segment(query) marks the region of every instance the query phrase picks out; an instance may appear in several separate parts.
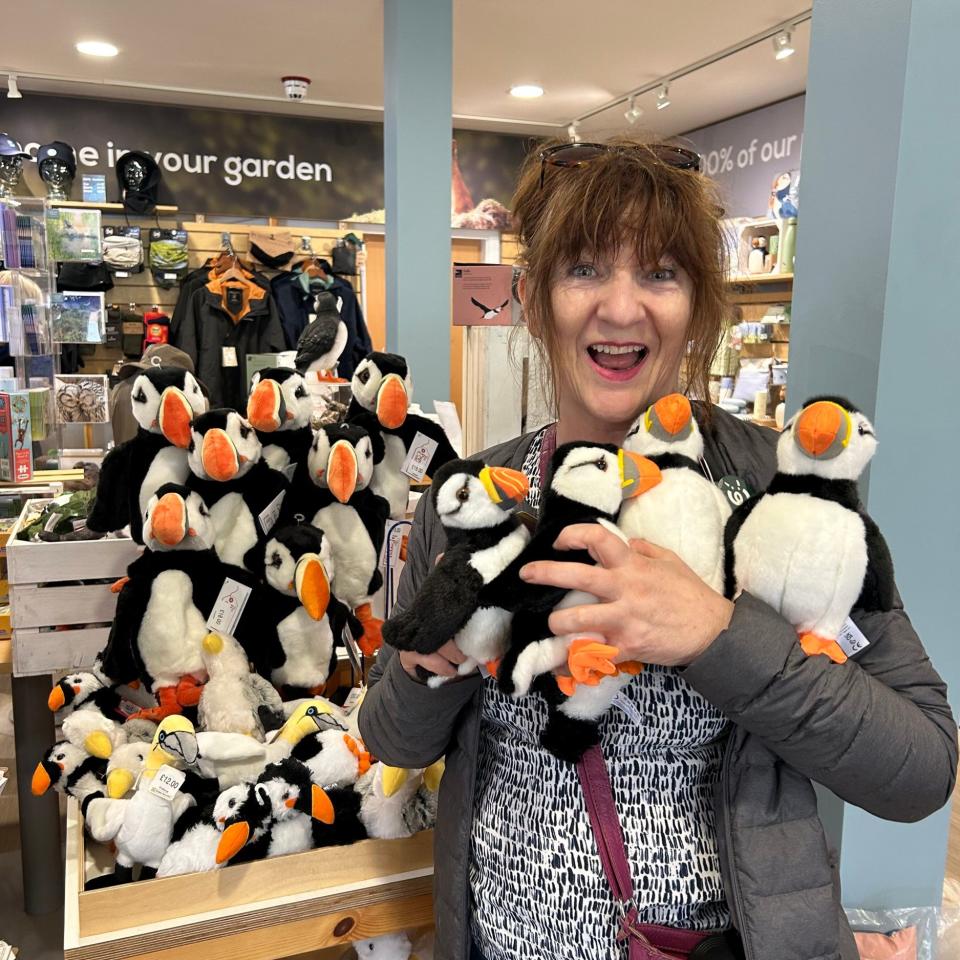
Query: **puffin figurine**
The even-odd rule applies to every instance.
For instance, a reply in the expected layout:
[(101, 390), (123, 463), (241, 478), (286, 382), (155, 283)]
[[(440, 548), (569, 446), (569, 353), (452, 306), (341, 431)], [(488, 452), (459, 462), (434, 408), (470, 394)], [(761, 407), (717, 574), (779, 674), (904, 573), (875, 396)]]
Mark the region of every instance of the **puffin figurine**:
[(880, 531), (861, 505), (857, 481), (874, 454), (878, 442), (870, 420), (846, 399), (839, 397), (813, 397), (786, 425), (777, 444), (777, 472), (766, 491), (735, 509), (726, 526), (725, 594), (731, 599), (744, 590), (774, 608), (797, 630), (800, 645), (808, 656), (825, 655), (838, 664), (848, 658), (838, 639), (851, 610), (889, 611), (896, 597), (891, 553)]
[(445, 463), (458, 457), (441, 426), (426, 417), (408, 412), (412, 391), (412, 383), (407, 361), (400, 355), (374, 351), (362, 360), (355, 370), (351, 383), (352, 400), (346, 420), (358, 423), (371, 434), (379, 432), (384, 450), (383, 458), (378, 458), (370, 488), (389, 502), (391, 518), (400, 519), (406, 515), (411, 477), (401, 471), (418, 434), (434, 443), (436, 447), (420, 474), (430, 476)]
[(315, 297), (315, 317), (302, 331), (297, 344), (295, 367), (302, 375), (315, 374), (322, 380), (331, 380), (335, 378), (336, 365), (347, 343), (348, 331), (339, 311), (336, 296), (328, 291), (321, 291)]
[(147, 502), (158, 487), (168, 482), (183, 483), (188, 475), (185, 450), (189, 442), (189, 422), (207, 409), (207, 401), (194, 375), (184, 369), (155, 366), (134, 378), (131, 394), (132, 409), (138, 425), (137, 435), (108, 452), (102, 465), (95, 499), (87, 520), (87, 527), (94, 532), (106, 533), (122, 529), (129, 524), (131, 537), (142, 545), (142, 521)]
[(245, 567), (245, 556), (268, 535), (280, 514), (289, 483), (281, 472), (271, 469), (262, 457), (262, 448), (253, 427), (236, 410), (216, 409), (197, 417), (190, 426), (191, 439), (188, 448), (188, 464), (191, 472), (186, 485), (200, 494), (209, 510), (214, 530), (214, 547), (222, 562)]
[(351, 423), (323, 425), (317, 432), (308, 457), (309, 474), (315, 486), (310, 499), (305, 502), (305, 514), (312, 525), (324, 531), (336, 560), (331, 586), (334, 594), (353, 609), (365, 631), (358, 643), (366, 656), (372, 655), (381, 645), (381, 621), (373, 617), (370, 598), (381, 588), (383, 580), (379, 567), (379, 558), (385, 536), (385, 524), (389, 514), (389, 503), (370, 489), (374, 460), (374, 439), (365, 430)]
[[(511, 614), (497, 604), (501, 575), (527, 546), (531, 534), (510, 511), (525, 499), (530, 484), (524, 473), (504, 467), (488, 467), (478, 460), (453, 460), (443, 465), (436, 473), (429, 493), (447, 538), (444, 552), (420, 588), (412, 604), (383, 624), (383, 639), (397, 649), (430, 654), (452, 637), (468, 659), (457, 669), (462, 676), (473, 671), (478, 664), (500, 659), (509, 638)], [(431, 675), (427, 681), (429, 686), (439, 686), (447, 678)]]
[(262, 457), (271, 468), (282, 472), (295, 488), (306, 480), (307, 455), (313, 440), (311, 425), (313, 402), (302, 374), (295, 370), (277, 367), (263, 369), (253, 374), (251, 391), (247, 407), (247, 419), (256, 431), (262, 447)]
[(700, 465), (704, 447), (702, 434), (693, 413), (690, 401), (682, 394), (671, 394), (653, 403), (632, 427), (624, 441), (623, 449), (645, 456), (660, 469), (662, 481), (647, 494), (624, 501), (617, 524), (627, 538), (643, 539), (675, 553), (705, 582), (718, 592), (722, 592), (724, 583), (724, 529), (731, 512), (729, 501), (704, 474)]

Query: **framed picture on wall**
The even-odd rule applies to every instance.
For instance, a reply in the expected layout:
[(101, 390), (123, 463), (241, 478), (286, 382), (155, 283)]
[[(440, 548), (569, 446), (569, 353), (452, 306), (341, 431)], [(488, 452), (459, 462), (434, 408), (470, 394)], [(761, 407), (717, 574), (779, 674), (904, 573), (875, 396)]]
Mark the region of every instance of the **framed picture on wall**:
[(109, 423), (108, 386), (107, 376), (90, 376), (57, 374), (54, 380), (54, 398), (57, 420), (62, 423)]

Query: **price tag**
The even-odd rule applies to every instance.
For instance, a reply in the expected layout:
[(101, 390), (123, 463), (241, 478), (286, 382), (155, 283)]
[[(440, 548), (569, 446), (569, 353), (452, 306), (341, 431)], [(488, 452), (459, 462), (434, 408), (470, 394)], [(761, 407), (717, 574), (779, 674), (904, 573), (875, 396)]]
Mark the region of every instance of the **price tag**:
[(132, 275), (126, 271), (116, 271), (113, 275), (117, 278), (128, 278)]
[(179, 276), (175, 273), (164, 273), (161, 277), (165, 280), (176, 280)]
[(366, 694), (366, 686), (353, 687), (348, 694), (344, 702), (343, 707), (344, 712), (349, 715), (359, 708)]
[(421, 482), (428, 471), (430, 463), (439, 444), (418, 430), (406, 458), (401, 468), (401, 472), (416, 482)]
[(126, 699), (122, 699), (117, 707), (117, 712), (126, 719), (139, 712), (142, 708), (138, 704)]
[(239, 366), (236, 347), (232, 346), (222, 346), (222, 367), (227, 368), (235, 368)]
[(640, 725), (644, 722), (643, 718), (636, 705), (621, 691), (614, 696), (611, 704), (616, 707), (634, 723)]
[(216, 602), (206, 622), (208, 627), (213, 631), (223, 634), (232, 635), (252, 592), (250, 588), (229, 577), (226, 577)]
[(148, 784), (147, 789), (150, 794), (167, 801), (172, 801), (185, 781), (186, 773), (168, 765), (163, 764)]
[(848, 657), (853, 657), (868, 647), (870, 642), (851, 619), (847, 618), (837, 637), (837, 643)]
[(279, 493), (274, 499), (258, 516), (259, 524), (264, 535), (268, 534), (275, 524), (279, 517), (281, 508), (286, 492), (285, 490)]
[(744, 481), (734, 475), (729, 475), (722, 478), (717, 485), (727, 498), (731, 505), (735, 508), (744, 503), (752, 497), (753, 493)]

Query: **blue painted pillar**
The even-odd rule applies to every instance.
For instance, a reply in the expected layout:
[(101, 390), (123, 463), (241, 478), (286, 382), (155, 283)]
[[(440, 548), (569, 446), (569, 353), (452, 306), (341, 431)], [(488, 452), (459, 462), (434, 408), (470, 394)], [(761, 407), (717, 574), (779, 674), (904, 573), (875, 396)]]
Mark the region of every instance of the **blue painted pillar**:
[[(956, 576), (960, 566), (960, 506), (952, 479), (960, 473), (960, 455), (955, 426), (955, 388), (960, 342), (954, 289), (957, 266), (956, 224), (960, 218), (960, 182), (951, 174), (951, 159), (960, 153), (960, 120), (956, 111), (955, 38), (960, 32), (960, 5), (954, 0), (820, 0), (815, 4), (807, 102), (790, 373), (791, 407), (820, 389), (845, 393), (874, 415), (880, 444), (871, 472), (868, 505), (891, 545), (903, 600), (936, 668), (950, 686), (955, 711), (960, 703), (960, 650), (956, 643)], [(841, 873), (846, 904), (873, 908), (940, 904), (948, 832), (948, 810), (912, 826), (886, 823), (848, 805), (843, 815)]]
[(387, 348), (411, 358), (415, 397), (429, 412), (433, 399), (448, 399), (450, 376), (452, 61), (452, 0), (384, 0), (384, 144), (386, 227), (386, 314)]

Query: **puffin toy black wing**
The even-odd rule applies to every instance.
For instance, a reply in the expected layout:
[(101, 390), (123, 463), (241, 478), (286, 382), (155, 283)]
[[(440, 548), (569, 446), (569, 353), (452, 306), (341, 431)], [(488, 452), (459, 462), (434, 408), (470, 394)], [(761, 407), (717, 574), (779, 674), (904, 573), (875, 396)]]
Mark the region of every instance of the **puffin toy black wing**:
[(348, 330), (338, 311), (336, 297), (328, 291), (322, 291), (317, 295), (315, 303), (316, 317), (303, 330), (298, 340), (295, 361), (296, 368), (301, 374), (314, 373), (326, 379), (335, 368), (348, 340)]
[(306, 481), (306, 464), (308, 452), (313, 439), (311, 424), (313, 405), (304, 377), (296, 370), (278, 367), (262, 369), (253, 374), (247, 408), (247, 420), (256, 431), (262, 448), (262, 457), (271, 468), (282, 472), (294, 487)]
[(136, 376), (131, 391), (131, 406), (138, 425), (137, 435), (107, 453), (102, 466), (96, 496), (86, 524), (91, 531), (103, 533), (119, 530), (129, 524), (132, 538), (142, 544), (143, 513), (153, 493), (166, 482), (183, 483), (188, 474), (185, 450), (189, 442), (189, 424), (192, 419), (207, 410), (206, 400), (195, 377), (188, 371), (178, 368), (156, 366)]
[[(431, 654), (450, 639), (455, 639), (467, 659), (458, 669), (462, 676), (473, 671), (478, 663), (498, 660), (503, 654), (509, 634), (510, 613), (492, 602), (485, 602), (485, 593), (495, 598), (498, 578), (529, 543), (529, 531), (510, 511), (525, 498), (530, 484), (524, 473), (504, 467), (486, 467), (481, 460), (456, 460), (446, 463), (436, 473), (429, 493), (447, 537), (444, 553), (421, 586), (412, 604), (386, 622), (383, 629), (384, 639), (397, 649)], [(428, 685), (437, 686), (446, 678), (429, 675)]]
[(810, 400), (786, 425), (777, 444), (777, 472), (765, 493), (736, 508), (726, 527), (727, 596), (746, 591), (774, 608), (797, 629), (800, 645), (808, 655), (822, 654), (841, 664), (848, 658), (838, 640), (852, 608), (887, 611), (893, 607), (895, 592), (893, 567), (887, 543), (860, 503), (857, 480), (874, 454), (877, 443), (872, 423), (853, 404), (841, 397), (820, 397)]
[(412, 381), (407, 362), (401, 355), (372, 351), (356, 368), (351, 382), (352, 402), (346, 419), (361, 423), (369, 432), (380, 431), (384, 448), (384, 457), (375, 467), (371, 489), (389, 502), (391, 517), (398, 519), (406, 515), (411, 477), (401, 471), (418, 433), (432, 442), (432, 452), (425, 455), (423, 464), (414, 465), (420, 476), (430, 476), (445, 463), (458, 457), (440, 426), (428, 418), (408, 412), (412, 391)]

